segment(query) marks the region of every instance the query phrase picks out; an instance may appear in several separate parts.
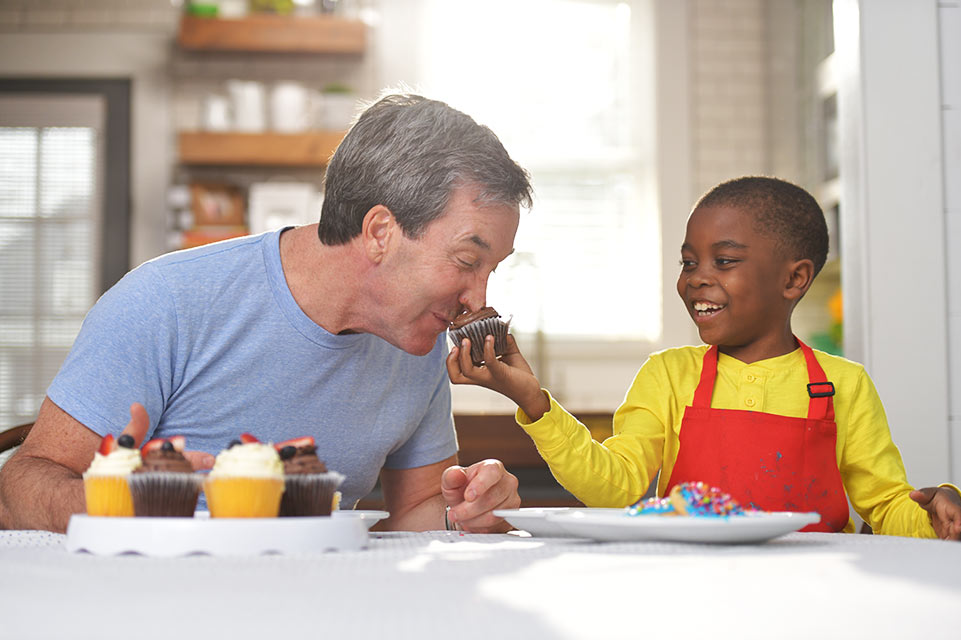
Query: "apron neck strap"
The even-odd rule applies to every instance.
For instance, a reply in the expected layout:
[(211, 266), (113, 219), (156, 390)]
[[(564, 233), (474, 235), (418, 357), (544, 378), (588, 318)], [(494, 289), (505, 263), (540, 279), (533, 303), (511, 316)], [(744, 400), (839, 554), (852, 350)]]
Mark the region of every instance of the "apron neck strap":
[[(815, 419), (833, 421), (835, 417), (833, 406), (834, 387), (832, 383), (827, 380), (823, 369), (817, 361), (812, 349), (795, 336), (804, 356), (807, 368), (809, 381), (807, 388), (809, 398), (808, 419)], [(702, 408), (710, 408), (717, 371), (718, 353), (718, 345), (712, 345), (704, 354), (699, 382), (695, 392), (692, 406)]]
[(718, 349), (717, 345), (713, 345), (704, 353), (702, 364), (702, 369), (698, 385), (695, 391), (693, 402), (693, 407), (704, 408), (710, 408), (711, 400), (717, 371), (718, 353)]
[(795, 336), (804, 356), (807, 366), (809, 381), (807, 388), (809, 399), (808, 419), (816, 419), (834, 421), (835, 417), (833, 406), (834, 384), (826, 380), (826, 375), (817, 360), (812, 349)]

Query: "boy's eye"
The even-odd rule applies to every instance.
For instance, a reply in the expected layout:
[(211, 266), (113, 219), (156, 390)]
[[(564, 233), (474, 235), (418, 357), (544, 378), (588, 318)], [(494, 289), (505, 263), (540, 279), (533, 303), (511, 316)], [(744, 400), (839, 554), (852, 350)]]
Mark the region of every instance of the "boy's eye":
[(694, 260), (684, 259), (682, 258), (679, 262), (682, 269), (685, 270), (692, 268), (697, 264)]
[(725, 267), (730, 266), (740, 261), (730, 258), (715, 258), (715, 264), (720, 267)]

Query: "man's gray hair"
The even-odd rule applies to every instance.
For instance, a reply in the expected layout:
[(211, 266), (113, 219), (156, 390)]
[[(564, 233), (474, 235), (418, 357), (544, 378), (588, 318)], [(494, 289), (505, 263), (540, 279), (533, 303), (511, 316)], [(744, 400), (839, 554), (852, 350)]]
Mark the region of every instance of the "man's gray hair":
[(444, 212), (453, 189), (463, 186), (479, 187), (479, 204), (501, 204), (531, 206), (532, 192), (528, 173), (512, 160), (494, 133), (465, 114), (441, 102), (410, 94), (392, 94), (380, 99), (363, 111), (336, 150), (328, 166), (325, 177), (324, 199), (318, 232), (321, 242), (327, 245), (344, 244), (361, 233), (364, 216), (373, 206), (382, 205), (389, 208), (406, 237), (418, 238), (430, 223)]

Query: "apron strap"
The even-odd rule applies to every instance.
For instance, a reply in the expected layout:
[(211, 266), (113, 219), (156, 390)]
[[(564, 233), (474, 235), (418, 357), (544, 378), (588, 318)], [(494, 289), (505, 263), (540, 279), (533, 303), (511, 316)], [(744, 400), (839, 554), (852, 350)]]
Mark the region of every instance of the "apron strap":
[(704, 354), (702, 362), (702, 369), (698, 385), (696, 389), (693, 401), (692, 406), (700, 408), (710, 408), (713, 391), (716, 378), (718, 355), (718, 349), (717, 345), (712, 345)]
[[(812, 349), (795, 336), (807, 364), (809, 383), (806, 388), (810, 399), (807, 418), (831, 421), (835, 419), (833, 405), (834, 385), (826, 379), (826, 375), (817, 360)], [(695, 391), (692, 406), (700, 408), (710, 408), (717, 371), (718, 351), (717, 345), (712, 345), (704, 354), (699, 382)]]
[(826, 375), (817, 360), (812, 349), (799, 339), (795, 337), (802, 351), (807, 365), (809, 381), (807, 388), (809, 399), (808, 419), (834, 421), (835, 417), (833, 406), (833, 398), (835, 391), (833, 383), (827, 380)]

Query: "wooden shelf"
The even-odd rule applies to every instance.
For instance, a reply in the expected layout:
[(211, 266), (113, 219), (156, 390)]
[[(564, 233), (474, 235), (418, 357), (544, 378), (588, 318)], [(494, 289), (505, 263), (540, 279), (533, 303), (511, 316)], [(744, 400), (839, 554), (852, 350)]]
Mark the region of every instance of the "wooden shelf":
[(196, 132), (179, 132), (179, 160), (182, 164), (195, 165), (319, 167), (325, 166), (345, 134), (341, 132), (320, 131), (291, 134), (270, 133)]
[(178, 40), (179, 45), (186, 50), (211, 51), (239, 51), (295, 53), (362, 54), (365, 48), (366, 29), (364, 22), (329, 16), (303, 17), (287, 17), (267, 14), (233, 19), (206, 18), (185, 15), (181, 18)]

